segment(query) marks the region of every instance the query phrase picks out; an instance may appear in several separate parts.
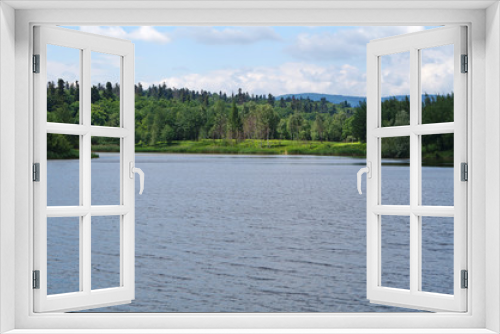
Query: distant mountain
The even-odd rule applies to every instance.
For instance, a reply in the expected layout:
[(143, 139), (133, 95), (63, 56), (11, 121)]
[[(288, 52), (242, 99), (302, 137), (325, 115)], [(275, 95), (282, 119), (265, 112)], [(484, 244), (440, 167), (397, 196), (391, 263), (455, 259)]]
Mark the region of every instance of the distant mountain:
[[(360, 101), (366, 101), (366, 97), (358, 96), (334, 95), (329, 94), (309, 93), (300, 93), (298, 94), (288, 94), (276, 96), (276, 100), (280, 100), (283, 96), (284, 99), (290, 98), (294, 95), (296, 99), (306, 99), (308, 98), (313, 101), (320, 101), (324, 97), (329, 102), (337, 104), (347, 101), (352, 107), (358, 106)], [(395, 98), (400, 101), (405, 99), (406, 95), (398, 95), (391, 97), (383, 97), (382, 100), (383, 101), (396, 97)], [(436, 97), (436, 95), (428, 95), (432, 97)]]
[(367, 97), (356, 96), (334, 95), (327, 94), (311, 93), (300, 93), (298, 94), (288, 94), (276, 96), (276, 100), (280, 100), (283, 96), (284, 99), (291, 98), (293, 96), (297, 99), (306, 99), (308, 98), (313, 101), (320, 101), (324, 97), (329, 102), (337, 104), (347, 101), (352, 107), (358, 106), (360, 101), (365, 101)]

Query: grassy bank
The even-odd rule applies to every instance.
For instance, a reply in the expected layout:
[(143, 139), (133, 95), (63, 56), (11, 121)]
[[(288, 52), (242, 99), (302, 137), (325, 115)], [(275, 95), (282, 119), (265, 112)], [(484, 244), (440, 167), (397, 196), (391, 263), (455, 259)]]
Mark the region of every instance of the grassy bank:
[(424, 152), (423, 151), (422, 160), (422, 164), (428, 166), (453, 166), (454, 160), (453, 152), (452, 150), (448, 150), (446, 151)]
[[(73, 149), (70, 150), (65, 152), (59, 152), (47, 151), (47, 158), (48, 160), (57, 159), (79, 159), (79, 150)], [(91, 154), (91, 158), (99, 158), (99, 154), (92, 152)], [(120, 151), (118, 146), (117, 148), (115, 148), (116, 152)]]
[[(362, 157), (366, 157), (366, 143), (355, 142), (351, 143), (308, 141), (274, 140), (270, 140), (268, 146), (267, 141), (255, 140), (247, 140), (238, 142), (226, 140), (201, 140), (197, 141), (175, 141), (169, 144), (165, 143), (154, 145), (144, 145), (138, 144), (135, 148), (135, 152), (170, 153), (207, 154), (231, 154), (284, 155), (305, 155), (328, 156), (339, 156)], [(442, 166), (453, 165), (453, 150), (446, 151), (423, 152), (422, 161), (424, 165), (431, 166)], [(104, 145), (92, 145), (92, 152), (119, 152), (119, 145), (106, 144)], [(78, 159), (78, 150), (72, 150), (71, 154), (63, 155), (48, 153), (48, 159)], [(97, 153), (92, 153), (93, 158), (99, 157)]]
[(366, 144), (357, 142), (353, 143), (344, 143), (309, 141), (273, 140), (268, 141), (254, 140), (246, 140), (238, 142), (227, 140), (200, 140), (198, 141), (177, 141), (167, 144), (167, 143), (155, 145), (136, 145), (136, 152), (184, 153), (213, 154), (235, 154), (290, 155), (313, 155), (336, 156), (347, 156), (364, 157), (366, 154)]

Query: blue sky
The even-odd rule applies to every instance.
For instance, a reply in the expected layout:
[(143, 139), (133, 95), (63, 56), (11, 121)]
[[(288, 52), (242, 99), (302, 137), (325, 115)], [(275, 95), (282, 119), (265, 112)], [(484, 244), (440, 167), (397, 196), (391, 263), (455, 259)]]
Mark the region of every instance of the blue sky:
[[(424, 30), (426, 27), (297, 27), (293, 26), (245, 27), (126, 27), (83, 26), (69, 28), (87, 32), (130, 40), (135, 44), (136, 62), (135, 80), (146, 86), (165, 82), (167, 86), (179, 88), (184, 87), (197, 90), (222, 91), (228, 93), (237, 92), (239, 87), (253, 94), (279, 94), (308, 92), (349, 95), (366, 95), (366, 45), (370, 40)], [(453, 69), (449, 47), (429, 53), (425, 65), (432, 65), (426, 73), (424, 67), (422, 71), (430, 76), (426, 82), (435, 81), (429, 93), (446, 93), (451, 91), (450, 73)], [(403, 57), (389, 57), (384, 63), (383, 82), (385, 95), (405, 94), (408, 90), (407, 70), (402, 64)], [(49, 50), (49, 80), (61, 76), (70, 81), (77, 80), (78, 72), (77, 53), (70, 53), (52, 46)], [(92, 54), (92, 82), (116, 81), (119, 74), (119, 61), (117, 57), (109, 55)]]

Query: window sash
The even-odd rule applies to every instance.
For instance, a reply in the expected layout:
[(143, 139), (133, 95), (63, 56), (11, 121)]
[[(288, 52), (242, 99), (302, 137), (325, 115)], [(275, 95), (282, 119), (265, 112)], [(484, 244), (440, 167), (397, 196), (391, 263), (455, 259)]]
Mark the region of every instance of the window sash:
[[(452, 311), (465, 312), (467, 308), (467, 290), (461, 288), (460, 271), (467, 268), (467, 182), (460, 182), (460, 164), (467, 161), (467, 144), (466, 140), (467, 128), (466, 118), (467, 96), (467, 75), (460, 74), (461, 54), (466, 54), (466, 27), (453, 26), (435, 29), (373, 41), (368, 44), (367, 58), (367, 160), (372, 165), (372, 178), (367, 179), (367, 296), (371, 302), (395, 306), (435, 311)], [(454, 123), (421, 124), (420, 50), (454, 43)], [(454, 217), (454, 295), (449, 295), (420, 291), (421, 279), (421, 234), (420, 229), (422, 216)], [(454, 132), (454, 207), (441, 207), (423, 206), (419, 204), (419, 193), (421, 186), (421, 135), (442, 134)], [(382, 127), (381, 120), (380, 56), (401, 52), (410, 52), (410, 126)], [(381, 286), (381, 246), (381, 214), (410, 216), (410, 290), (390, 288)], [(404, 136), (410, 137), (410, 205), (381, 205), (381, 138)]]
[[(40, 270), (40, 289), (33, 289), (35, 312), (70, 311), (127, 303), (134, 299), (135, 294), (134, 269), (134, 219), (135, 209), (134, 180), (129, 177), (128, 169), (129, 163), (134, 161), (134, 129), (135, 125), (134, 108), (134, 87), (133, 83), (134, 55), (133, 44), (127, 41), (74, 31), (67, 29), (41, 26), (34, 28), (34, 54), (40, 54), (40, 73), (34, 74), (34, 161), (40, 163), (40, 182), (34, 183), (34, 261), (33, 270)], [(72, 48), (80, 50), (80, 124), (47, 123), (47, 91), (46, 48), (48, 44)], [(80, 292), (47, 295), (47, 217), (80, 217), (79, 235), (80, 267)], [(80, 195), (79, 206), (47, 206), (47, 166), (46, 139), (48, 133), (54, 133), (79, 136), (80, 146)], [(120, 128), (114, 128), (91, 125), (91, 100), (90, 96), (91, 80), (91, 51), (121, 56), (120, 96)], [(91, 218), (98, 215), (103, 216), (120, 215), (120, 286), (106, 289), (92, 290), (91, 283), (92, 276), (91, 257)], [(98, 136), (120, 138), (120, 171), (121, 205), (91, 205), (91, 136)]]

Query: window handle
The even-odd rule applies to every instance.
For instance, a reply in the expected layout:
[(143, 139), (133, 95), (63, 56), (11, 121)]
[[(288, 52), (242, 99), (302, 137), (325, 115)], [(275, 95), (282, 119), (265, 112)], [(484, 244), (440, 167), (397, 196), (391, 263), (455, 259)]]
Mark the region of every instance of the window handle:
[(140, 189), (139, 194), (142, 195), (144, 188), (144, 178), (145, 176), (143, 171), (139, 168), (134, 167), (134, 162), (130, 162), (129, 165), (129, 177), (132, 179), (134, 179), (134, 175), (135, 173), (139, 174), (140, 178)]
[(371, 178), (371, 162), (367, 162), (367, 167), (362, 168), (358, 171), (357, 176), (357, 187), (359, 194), (362, 194), (361, 185), (361, 178), (362, 174), (367, 173), (367, 178)]

